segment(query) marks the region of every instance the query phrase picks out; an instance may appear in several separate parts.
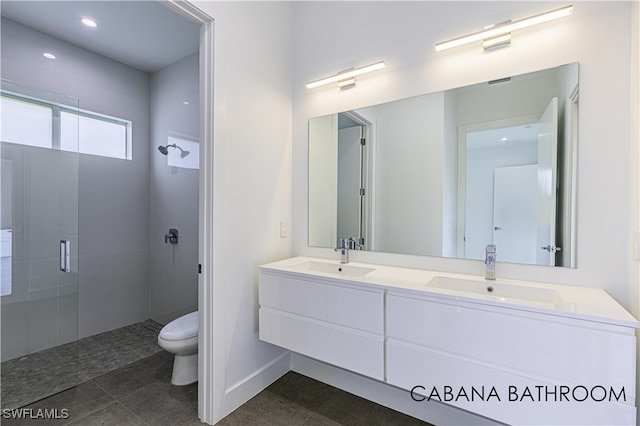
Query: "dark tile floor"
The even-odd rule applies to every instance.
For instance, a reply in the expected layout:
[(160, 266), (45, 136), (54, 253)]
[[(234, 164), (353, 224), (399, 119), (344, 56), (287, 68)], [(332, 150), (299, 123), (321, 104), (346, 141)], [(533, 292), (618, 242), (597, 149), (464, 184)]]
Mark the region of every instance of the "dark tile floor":
[(3, 409), (17, 408), (122, 367), (162, 351), (157, 344), (157, 337), (162, 325), (152, 320), (147, 320), (142, 322), (78, 340), (74, 342), (41, 351), (11, 360), (3, 362), (0, 367), (1, 375), (1, 400)]
[(294, 372), (289, 372), (252, 399), (220, 421), (217, 425), (228, 426), (290, 426), (298, 425), (321, 426), (349, 425), (358, 426), (408, 426), (417, 425), (430, 426), (429, 424), (364, 399)]
[[(37, 426), (46, 425), (162, 426), (167, 425), (185, 426), (201, 424), (197, 412), (197, 383), (183, 387), (171, 386), (173, 355), (161, 350), (155, 341), (161, 325), (151, 320), (81, 340), (71, 345), (44, 351), (2, 364), (2, 409), (24, 407), (16, 412), (24, 418), (11, 418), (10, 412), (3, 411), (0, 420), (3, 425)], [(217, 424), (224, 426), (362, 425), (407, 426), (428, 424), (294, 372), (289, 372)], [(41, 392), (52, 383), (62, 386), (71, 387), (60, 380), (70, 380), (64, 361), (72, 358), (72, 368), (78, 371), (71, 378), (81, 384), (25, 406), (21, 402), (28, 398), (35, 400), (33, 392)]]
[[(183, 387), (171, 386), (172, 354), (161, 352), (140, 361), (88, 381), (72, 389), (60, 393), (25, 407), (34, 416), (45, 411), (65, 418), (53, 419), (2, 419), (2, 425), (36, 426), (40, 425), (127, 426), (201, 425), (197, 412), (197, 383)], [(223, 426), (287, 426), (318, 425), (407, 426), (428, 424), (296, 373), (289, 372), (266, 389), (218, 423)]]
[[(197, 412), (197, 383), (182, 387), (172, 386), (170, 382), (173, 362), (173, 355), (163, 351), (124, 367), (85, 382), (75, 387), (29, 405), (17, 412), (28, 418), (21, 419), (11, 418), (7, 413), (3, 413), (2, 424), (7, 426), (18, 425), (30, 426), (47, 425), (103, 425), (107, 426), (146, 425), (160, 426), (165, 425), (201, 425)], [(55, 418), (42, 418), (46, 416)]]

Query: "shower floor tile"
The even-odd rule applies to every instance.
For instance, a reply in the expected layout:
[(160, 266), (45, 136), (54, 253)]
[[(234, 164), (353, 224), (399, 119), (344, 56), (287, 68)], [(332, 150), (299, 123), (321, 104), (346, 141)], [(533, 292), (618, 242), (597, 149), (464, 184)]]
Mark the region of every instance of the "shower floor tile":
[(83, 382), (147, 357), (163, 350), (157, 345), (157, 336), (163, 325), (152, 320), (147, 320), (143, 322), (85, 338), (78, 341), (78, 376), (79, 382)]
[(157, 336), (162, 325), (152, 320), (146, 321), (96, 335), (81, 339), (77, 342), (70, 343), (3, 362), (0, 366), (1, 378), (1, 403), (3, 409), (20, 407), (110, 372), (164, 350), (157, 345)]

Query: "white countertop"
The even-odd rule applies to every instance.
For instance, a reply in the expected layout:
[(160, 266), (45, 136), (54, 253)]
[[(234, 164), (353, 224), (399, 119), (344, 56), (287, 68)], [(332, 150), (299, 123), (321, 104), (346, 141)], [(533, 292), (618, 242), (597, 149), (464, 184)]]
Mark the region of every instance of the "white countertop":
[[(580, 319), (627, 327), (640, 328), (640, 323), (608, 294), (602, 289), (588, 288), (515, 280), (498, 279), (494, 281), (489, 281), (480, 276), (423, 270), (350, 262), (343, 266), (358, 268), (368, 268), (373, 270), (361, 276), (344, 275), (337, 273), (302, 270), (298, 267), (307, 262), (315, 262), (340, 267), (340, 262), (326, 259), (303, 257), (295, 257), (260, 266), (260, 270), (299, 276), (313, 276), (349, 284), (381, 287), (388, 290), (398, 290), (418, 295), (438, 297), (444, 299), (494, 306)], [(479, 294), (427, 286), (434, 277), (445, 277), (476, 281), (481, 288), (494, 284), (500, 286), (521, 286), (555, 290), (561, 298), (561, 303), (551, 305), (536, 303), (525, 300), (511, 299), (504, 301), (488, 293)]]

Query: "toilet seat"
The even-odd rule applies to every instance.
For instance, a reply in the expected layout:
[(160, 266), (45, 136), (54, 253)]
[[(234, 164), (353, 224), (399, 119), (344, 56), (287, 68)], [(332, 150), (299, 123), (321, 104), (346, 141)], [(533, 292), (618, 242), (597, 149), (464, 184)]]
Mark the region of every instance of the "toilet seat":
[(158, 338), (169, 341), (175, 341), (189, 339), (198, 335), (198, 310), (180, 317), (170, 322), (162, 328)]

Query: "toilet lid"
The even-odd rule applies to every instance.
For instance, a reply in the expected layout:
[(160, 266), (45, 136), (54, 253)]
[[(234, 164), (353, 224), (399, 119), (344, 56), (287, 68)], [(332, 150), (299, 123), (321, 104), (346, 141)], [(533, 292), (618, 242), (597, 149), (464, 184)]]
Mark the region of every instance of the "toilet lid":
[(166, 340), (181, 340), (197, 336), (198, 334), (198, 310), (180, 317), (172, 321), (163, 327), (159, 335), (160, 338)]

